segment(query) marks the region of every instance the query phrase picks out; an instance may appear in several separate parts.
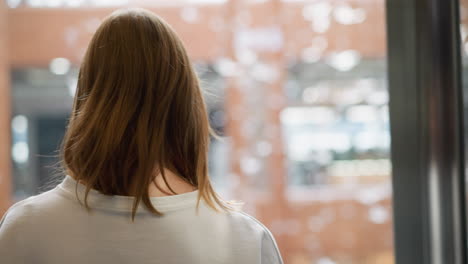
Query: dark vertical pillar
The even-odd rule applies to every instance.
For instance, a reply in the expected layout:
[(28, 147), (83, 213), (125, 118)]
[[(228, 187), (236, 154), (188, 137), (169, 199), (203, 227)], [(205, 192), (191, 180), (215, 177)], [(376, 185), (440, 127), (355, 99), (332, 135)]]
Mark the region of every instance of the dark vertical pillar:
[(462, 95), (460, 76), (458, 1), (434, 0), (388, 0), (387, 5), (387, 15), (390, 111), (392, 142), (393, 179), (394, 197), (394, 219), (396, 263), (401, 264), (444, 264), (448, 263), (459, 264), (466, 263), (465, 198), (464, 182), (463, 131), (461, 104)]

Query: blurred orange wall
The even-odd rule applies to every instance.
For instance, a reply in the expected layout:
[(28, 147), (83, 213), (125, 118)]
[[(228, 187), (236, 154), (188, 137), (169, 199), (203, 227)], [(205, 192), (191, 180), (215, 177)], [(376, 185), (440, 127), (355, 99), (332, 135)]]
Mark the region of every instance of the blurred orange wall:
[(10, 155), (9, 151), (10, 149), (10, 101), (9, 68), (9, 63), (7, 47), (8, 29), (8, 24), (7, 9), (4, 1), (0, 1), (0, 215), (3, 215), (4, 211), (10, 206), (11, 198)]

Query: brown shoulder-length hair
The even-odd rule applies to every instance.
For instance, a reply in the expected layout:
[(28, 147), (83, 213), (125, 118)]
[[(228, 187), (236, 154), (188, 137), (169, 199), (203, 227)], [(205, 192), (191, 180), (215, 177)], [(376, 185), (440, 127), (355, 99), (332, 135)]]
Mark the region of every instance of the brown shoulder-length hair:
[(64, 170), (79, 182), (86, 184), (85, 205), (88, 210), (87, 196), (91, 188), (95, 189), (104, 194), (115, 195), (134, 196), (132, 219), (134, 219), (139, 203), (142, 202), (149, 210), (158, 215), (162, 214), (151, 203), (147, 187), (154, 182), (156, 175), (161, 174), (169, 189), (175, 194), (167, 183), (164, 169), (170, 170), (199, 190), (198, 202), (201, 198), (214, 209), (228, 209), (226, 203), (222, 201), (213, 189), (208, 176), (207, 165), (207, 155), (211, 130), (200, 85), (182, 42), (170, 26), (159, 17), (148, 11), (141, 9), (117, 10), (106, 18), (97, 30), (90, 43), (80, 69), (76, 93), (71, 116), (62, 146), (62, 162)]

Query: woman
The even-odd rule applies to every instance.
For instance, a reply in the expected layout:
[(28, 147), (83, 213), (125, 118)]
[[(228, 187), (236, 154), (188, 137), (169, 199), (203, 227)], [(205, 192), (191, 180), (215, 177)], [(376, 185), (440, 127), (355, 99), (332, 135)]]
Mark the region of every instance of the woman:
[(181, 41), (167, 23), (150, 12), (138, 9), (118, 11), (109, 16), (98, 29), (91, 41), (81, 67), (72, 114), (62, 148), (63, 167), (67, 176), (55, 189), (19, 202), (10, 208), (0, 223), (0, 256), (2, 264), (19, 263), (222, 263), (282, 263), (274, 238), (266, 228), (253, 218), (235, 209), (232, 205), (221, 200), (214, 191), (207, 174), (207, 155), (210, 129), (204, 102), (198, 80)]

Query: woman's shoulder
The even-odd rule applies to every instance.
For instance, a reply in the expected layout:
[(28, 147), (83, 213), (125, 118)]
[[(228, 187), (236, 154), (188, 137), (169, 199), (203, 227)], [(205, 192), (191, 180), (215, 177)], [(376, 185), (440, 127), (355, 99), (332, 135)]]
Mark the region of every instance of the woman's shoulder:
[(260, 239), (266, 236), (268, 237), (272, 237), (271, 233), (267, 227), (257, 219), (253, 216), (241, 210), (228, 210), (227, 213), (230, 222), (238, 232), (248, 233), (251, 236), (257, 235)]
[(274, 237), (268, 228), (261, 222), (257, 219), (251, 215), (245, 212), (239, 210), (228, 212), (231, 217), (243, 231), (247, 234), (256, 236), (259, 241), (261, 241), (261, 248), (262, 259), (269, 260), (269, 261), (261, 263), (282, 263), (282, 259), (276, 241)]
[[(222, 219), (226, 220), (233, 229), (241, 233), (247, 233), (251, 236), (256, 236), (260, 238), (264, 236), (270, 236), (272, 237), (271, 233), (265, 225), (260, 221), (253, 216), (243, 210), (245, 204), (243, 202), (233, 201), (224, 202), (227, 209), (221, 209), (216, 214), (214, 210), (205, 206), (209, 209), (205, 210), (215, 217), (215, 215), (219, 216), (222, 215)], [(216, 216), (215, 219), (220, 220)]]
[(232, 221), (238, 225), (246, 227), (256, 231), (262, 233), (266, 232), (269, 233), (269, 231), (265, 225), (264, 225), (257, 219), (253, 216), (241, 210), (233, 210), (228, 212), (229, 217), (233, 220), (230, 221)]
[(25, 228), (29, 224), (36, 221), (38, 217), (43, 216), (49, 215), (49, 208), (55, 207), (57, 202), (61, 202), (57, 198), (57, 194), (54, 188), (52, 190), (36, 195), (27, 198), (15, 203), (7, 210), (3, 216), (0, 221), (0, 230), (4, 230), (7, 228), (12, 228), (13, 226), (17, 228)]
[(2, 217), (0, 221), (0, 245), (7, 247), (16, 248), (16, 245), (23, 245), (28, 239), (24, 238), (30, 234), (31, 234), (31, 227), (33, 224), (34, 215), (36, 211), (34, 205), (37, 199), (37, 196), (31, 196), (12, 205), (5, 213)]
[(54, 226), (57, 220), (55, 220), (60, 213), (67, 213), (61, 212), (61, 208), (56, 205), (62, 203), (66, 199), (57, 199), (58, 197), (55, 189), (27, 198), (16, 203), (11, 206), (2, 217), (0, 221), (0, 255), (6, 259), (4, 263), (31, 263), (25, 259), (25, 252), (31, 252), (43, 243), (45, 237), (54, 233)]

